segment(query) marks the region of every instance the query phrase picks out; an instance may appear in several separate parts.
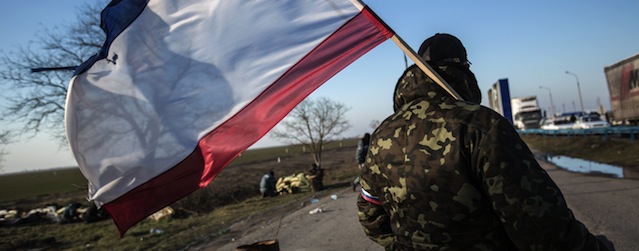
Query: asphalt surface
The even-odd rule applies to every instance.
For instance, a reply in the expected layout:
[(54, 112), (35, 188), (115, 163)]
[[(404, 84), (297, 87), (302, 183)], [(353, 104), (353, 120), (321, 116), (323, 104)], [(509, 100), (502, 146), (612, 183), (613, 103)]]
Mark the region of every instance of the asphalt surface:
[(384, 250), (382, 247), (368, 239), (358, 221), (357, 214), (356, 199), (359, 193), (353, 192), (351, 188), (347, 188), (334, 194), (336, 199), (332, 199), (330, 195), (319, 199), (315, 204), (308, 200), (303, 207), (281, 218), (273, 219), (269, 221), (238, 238), (231, 238), (226, 245), (219, 247), (209, 247), (202, 250), (236, 250), (238, 246), (250, 244), (260, 241), (277, 239), (281, 250), (297, 250), (302, 251), (323, 250)]
[[(267, 240), (277, 240), (281, 250), (384, 250), (367, 238), (359, 224), (356, 213), (357, 209), (355, 203), (358, 193), (348, 188), (336, 193), (336, 200), (328, 196), (319, 199), (317, 203), (308, 202), (297, 210), (281, 218), (275, 218), (248, 226), (237, 225), (236, 231), (228, 236), (208, 245), (197, 248), (199, 250), (236, 250), (239, 246)], [(546, 169), (560, 189), (577, 219), (584, 223), (594, 235), (604, 235), (614, 243), (616, 250), (639, 250), (639, 216), (636, 212), (639, 207), (639, 180), (633, 179), (623, 179), (586, 175), (564, 171), (547, 162), (540, 160), (542, 167)], [(316, 213), (310, 213), (319, 208), (323, 211)]]

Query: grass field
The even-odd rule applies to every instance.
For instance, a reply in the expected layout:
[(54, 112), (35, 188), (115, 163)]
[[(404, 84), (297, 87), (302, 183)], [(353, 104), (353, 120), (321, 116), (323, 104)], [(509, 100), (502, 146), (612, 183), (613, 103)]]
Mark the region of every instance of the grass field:
[(8, 174), (0, 176), (0, 205), (5, 202), (9, 201), (20, 200), (36, 199), (41, 196), (61, 194), (77, 191), (81, 191), (86, 192), (88, 183), (78, 168), (66, 168), (64, 169), (58, 169)]
[[(66, 168), (64, 169), (56, 169), (19, 173), (0, 175), (0, 206), (4, 205), (8, 202), (22, 201), (20, 202), (32, 201), (36, 202), (44, 197), (59, 197), (58, 195), (75, 192), (86, 193), (87, 189), (87, 181), (78, 168)], [(230, 164), (229, 167), (250, 163), (277, 159), (278, 157), (283, 158), (305, 154), (309, 154), (309, 150), (299, 145), (251, 149), (243, 153)], [(342, 146), (353, 146), (357, 144), (357, 139), (348, 139), (335, 142), (330, 142), (325, 145), (326, 150), (336, 149)]]

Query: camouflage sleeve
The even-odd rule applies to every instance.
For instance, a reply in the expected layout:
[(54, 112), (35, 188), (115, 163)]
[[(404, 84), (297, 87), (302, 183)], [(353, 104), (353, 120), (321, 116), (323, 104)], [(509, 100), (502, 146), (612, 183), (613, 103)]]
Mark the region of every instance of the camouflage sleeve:
[(581, 222), (577, 221), (568, 207), (560, 190), (551, 178), (540, 166), (535, 159), (533, 154), (509, 123), (505, 120), (500, 120), (489, 131), (480, 146), (480, 153), (477, 160), (477, 170), (482, 177), (484, 191), (488, 196), (496, 214), (500, 219), (504, 228), (515, 245), (521, 250), (608, 250), (605, 245), (592, 235)]
[(366, 200), (361, 195), (357, 201), (358, 211), (359, 209), (358, 215), (360, 223), (363, 227), (366, 234), (369, 238), (388, 250), (392, 250), (392, 246), (394, 243), (394, 236), (390, 228), (390, 219), (388, 214), (384, 210), (381, 205), (377, 205)]
[(360, 224), (362, 225), (367, 236), (372, 240), (384, 247), (388, 250), (392, 250), (393, 244), (395, 243), (393, 234), (390, 225), (390, 217), (381, 205), (380, 201), (370, 184), (372, 184), (371, 180), (370, 169), (364, 167), (360, 176), (361, 193), (357, 200), (358, 214)]

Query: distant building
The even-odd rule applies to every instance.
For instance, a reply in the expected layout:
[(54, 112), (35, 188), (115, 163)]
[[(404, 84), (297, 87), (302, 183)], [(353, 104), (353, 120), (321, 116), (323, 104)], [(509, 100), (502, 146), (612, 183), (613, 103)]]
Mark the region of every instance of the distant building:
[(509, 87), (508, 78), (500, 79), (488, 90), (488, 97), (489, 107), (494, 110), (500, 114), (513, 124), (513, 119), (511, 107), (511, 100), (509, 91)]

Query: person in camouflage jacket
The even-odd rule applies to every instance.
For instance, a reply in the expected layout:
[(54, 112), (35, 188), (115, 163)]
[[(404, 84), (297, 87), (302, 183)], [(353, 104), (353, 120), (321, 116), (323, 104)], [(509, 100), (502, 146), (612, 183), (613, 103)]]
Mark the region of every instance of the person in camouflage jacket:
[(460, 95), (465, 101), (457, 101), (414, 65), (406, 69), (396, 86), (394, 98), (395, 113), (382, 122), (372, 135), (366, 165), (361, 174), (361, 195), (357, 201), (359, 220), (369, 238), (390, 250), (613, 250), (612, 244), (602, 236), (594, 237), (581, 222), (577, 221), (568, 207), (559, 188), (537, 162), (530, 150), (507, 120), (489, 108), (480, 106), (481, 94), (474, 76), (468, 67), (465, 48), (457, 38), (448, 34), (438, 34), (423, 43), (419, 53)]

